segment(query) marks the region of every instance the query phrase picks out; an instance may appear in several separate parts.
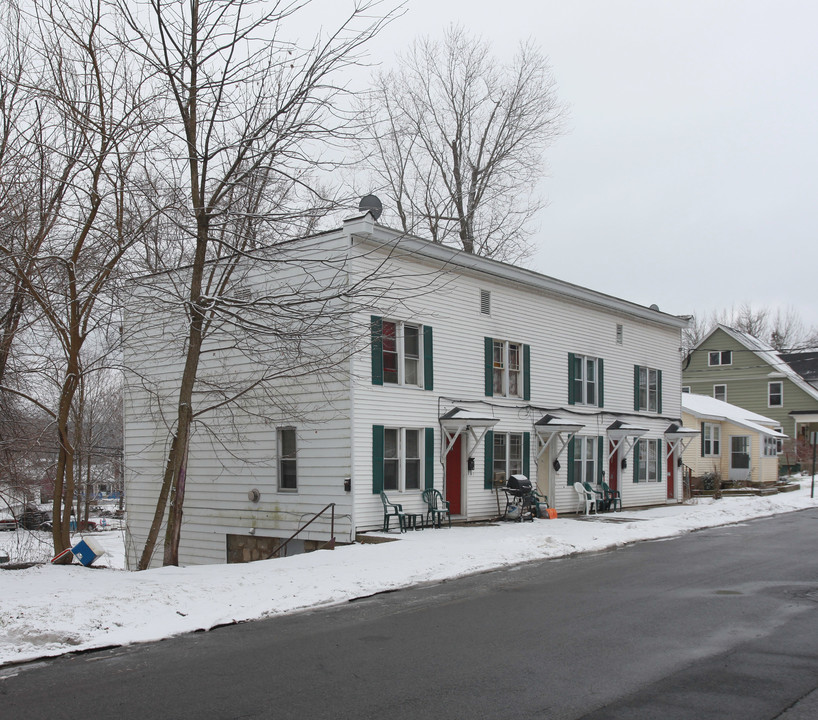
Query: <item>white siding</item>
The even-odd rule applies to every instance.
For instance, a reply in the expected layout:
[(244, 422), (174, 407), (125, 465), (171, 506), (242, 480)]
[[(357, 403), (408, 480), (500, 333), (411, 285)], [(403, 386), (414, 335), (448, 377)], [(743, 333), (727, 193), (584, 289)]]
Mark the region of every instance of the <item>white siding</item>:
[[(351, 540), (355, 531), (380, 528), (384, 514), (379, 496), (373, 493), (372, 429), (374, 425), (435, 430), (434, 487), (444, 492), (439, 416), (456, 406), (494, 415), (497, 433), (530, 433), (530, 473), (560, 512), (574, 512), (577, 495), (567, 483), (568, 459), (563, 451), (559, 473), (552, 470), (553, 453), (537, 467), (534, 423), (547, 413), (584, 424), (582, 435), (598, 437), (617, 419), (649, 428), (648, 438), (660, 438), (671, 422), (680, 422), (680, 329), (665, 317), (600, 295), (594, 302), (539, 286), (531, 273), (527, 282), (509, 282), (497, 263), (498, 273), (464, 268), (455, 260), (443, 268), (439, 259), (381, 251), (369, 241), (350, 244), (349, 228), (311, 240), (316, 251), (351, 255), (347, 267), (351, 285), (374, 272), (376, 284), (369, 277), (367, 306), (356, 309), (339, 346), (337, 335), (317, 341), (319, 348), (331, 345), (341, 354), (353, 355), (333, 376), (308, 372), (299, 381), (269, 382), (264, 389), (275, 391), (278, 413), (265, 406), (271, 396), (260, 391), (247, 397), (242, 409), (214, 414), (198, 427), (191, 448), (181, 552), (182, 563), (223, 562), (226, 534), (288, 535), (302, 521), (331, 501), (337, 502), (336, 536)], [(132, 366), (126, 397), (126, 452), (129, 522), (129, 559), (133, 564), (148, 529), (167, 452), (182, 350), (170, 312), (158, 317), (146, 307), (129, 314), (127, 331), (140, 333), (141, 341), (130, 341), (127, 362)], [(434, 350), (434, 390), (372, 384), (370, 321), (372, 315), (432, 327)], [(484, 340), (489, 337), (530, 346), (531, 400), (484, 396)], [(587, 355), (604, 359), (604, 409), (568, 405), (568, 353)], [(463, 517), (471, 521), (497, 516), (497, 491), (484, 489), (484, 441), (469, 449), (475, 469), (463, 473)], [(251, 353), (229, 349), (216, 338), (202, 357), (204, 377), (244, 379), (257, 370)], [(286, 493), (276, 490), (276, 425), (295, 425), (298, 429), (298, 493)], [(634, 364), (663, 371), (663, 413), (634, 413)], [(666, 502), (665, 462), (659, 483), (632, 483), (632, 457), (619, 485), (625, 507)], [(271, 276), (257, 267), (244, 282), (256, 292), (281, 282), (323, 283), (336, 276), (331, 270), (297, 274), (298, 263)], [(389, 494), (408, 511), (424, 512), (420, 491)], [(481, 314), (481, 289), (491, 292), (491, 314)], [(319, 524), (305, 539), (327, 539), (328, 527)], [(246, 496), (253, 487), (261, 492), (261, 502), (254, 506)], [(376, 228), (373, 235), (387, 242), (395, 238)], [(343, 478), (352, 477), (352, 494), (343, 491)], [(623, 325), (623, 341), (617, 345), (617, 325)], [(553, 475), (554, 491), (549, 491), (549, 474)]]
[[(367, 351), (356, 356), (354, 406), (356, 517), (359, 530), (378, 527), (383, 519), (380, 498), (372, 493), (372, 426), (435, 427), (437, 454), (442, 439), (438, 416), (455, 405), (488, 411), (500, 419), (495, 432), (531, 433), (530, 473), (536, 478), (534, 423), (547, 412), (584, 423), (583, 435), (601, 436), (615, 419), (623, 419), (649, 428), (648, 438), (660, 438), (671, 422), (680, 420), (680, 330), (556, 297), (521, 286), (510, 286), (487, 276), (441, 274), (436, 289), (404, 302), (400, 309), (373, 310), (372, 314), (434, 327), (434, 392), (414, 388), (371, 385), (371, 358)], [(531, 400), (484, 397), (484, 337), (531, 345)], [(595, 408), (568, 405), (568, 353), (587, 354), (604, 360), (604, 413)], [(472, 450), (476, 469), (464, 479), (467, 484), (464, 514), (470, 521), (497, 515), (495, 491), (484, 489), (484, 443)], [(634, 364), (663, 370), (663, 413), (634, 413)], [(663, 461), (660, 482), (636, 483), (632, 481), (632, 460), (618, 483), (625, 507), (666, 502), (666, 467)], [(576, 494), (567, 483), (567, 456), (563, 452), (555, 480), (556, 496), (549, 499), (562, 513), (576, 508)], [(417, 271), (428, 277), (428, 269), (415, 259), (394, 260), (403, 270), (391, 274), (412, 278)], [(412, 510), (421, 511), (420, 494), (415, 491), (389, 497)], [(480, 313), (480, 290), (491, 291), (491, 316)], [(443, 492), (443, 466), (436, 463), (435, 486)], [(540, 470), (540, 488), (546, 493), (548, 460)], [(623, 344), (616, 344), (616, 324), (624, 325)], [(361, 328), (369, 325), (369, 315), (358, 317)], [(680, 481), (675, 496), (682, 497)]]
[[(206, 413), (197, 420), (190, 447), (180, 553), (182, 565), (225, 561), (227, 534), (287, 537), (329, 502), (335, 502), (335, 535), (343, 542), (353, 538), (351, 494), (344, 491), (343, 480), (351, 474), (351, 448), (349, 426), (349, 389), (345, 338), (323, 336), (318, 343), (319, 351), (338, 351), (339, 366), (329, 371), (265, 382), (243, 397), (240, 405)], [(152, 520), (171, 437), (183, 357), (183, 322), (177, 314), (157, 312), (152, 302), (133, 303), (127, 318), (126, 364), (129, 368), (125, 404), (126, 429), (125, 440), (128, 523), (128, 565), (134, 568)], [(256, 377), (261, 367), (249, 350), (228, 347), (236, 333), (221, 332), (210, 337), (202, 354), (199, 377), (201, 389), (212, 381), (238, 389)], [(280, 425), (297, 427), (297, 493), (277, 490), (277, 430)], [(273, 274), (250, 273), (243, 282), (257, 297), (286, 282), (306, 287), (303, 267), (294, 265)], [(308, 540), (327, 540), (330, 535), (330, 513), (325, 514), (298, 537)], [(319, 287), (332, 281), (335, 269), (316, 263), (308, 280)], [(338, 238), (321, 238), (321, 255), (328, 250), (343, 254), (347, 246)], [(163, 278), (158, 278), (142, 297), (161, 296)], [(196, 395), (197, 410), (218, 398), (199, 391)], [(260, 491), (260, 501), (254, 504), (247, 495), (252, 488)], [(163, 529), (153, 563), (161, 561)], [(285, 365), (296, 361), (283, 355), (280, 362)]]

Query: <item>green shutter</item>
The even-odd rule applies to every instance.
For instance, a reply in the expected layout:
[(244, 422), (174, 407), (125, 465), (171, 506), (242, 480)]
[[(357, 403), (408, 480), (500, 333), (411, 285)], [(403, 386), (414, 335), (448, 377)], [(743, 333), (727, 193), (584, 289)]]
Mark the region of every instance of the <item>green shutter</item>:
[(604, 456), (604, 436), (598, 436), (597, 471), (597, 485), (601, 485), (604, 478), (603, 476)]
[(604, 407), (604, 363), (602, 358), (598, 358), (597, 363), (598, 371), (598, 407)]
[(700, 444), (700, 456), (705, 458), (705, 423), (703, 422), (701, 423)]
[(636, 365), (634, 367), (634, 410), (639, 412), (640, 408), (640, 367)]
[(527, 401), (531, 400), (531, 384), (530, 361), (530, 345), (523, 345), (523, 399)]
[(431, 391), (434, 389), (433, 376), (433, 330), (431, 326), (423, 326), (423, 343), (424, 365), (424, 390)]
[[(573, 353), (568, 353), (568, 405), (574, 405), (576, 401), (574, 396), (575, 366), (575, 357)], [(569, 484), (573, 484), (573, 482), (569, 480)]]
[(485, 396), (489, 397), (493, 397), (493, 338), (485, 337), (484, 340), (484, 366)]
[(383, 327), (382, 318), (377, 316), (371, 316), (371, 346), (372, 368), (372, 385), (383, 385), (383, 344), (382, 337)]
[(383, 491), (384, 481), (384, 426), (378, 425), (373, 425), (372, 448), (372, 458), (373, 462), (372, 469), (373, 488), (372, 490), (373, 494), (378, 494)]
[(522, 461), (522, 465), (523, 475), (530, 479), (530, 433), (526, 431), (523, 435), (523, 445), (522, 450), (523, 454)]
[(660, 414), (663, 412), (662, 407), (662, 371), (657, 369), (657, 410)]
[(425, 490), (434, 488), (434, 462), (435, 458), (434, 451), (434, 428), (425, 428), (425, 454), (424, 483)]
[(634, 443), (633, 450), (633, 462), (634, 466), (633, 471), (633, 482), (638, 484), (639, 480), (639, 474), (640, 446), (640, 440), (638, 440)]
[(574, 469), (575, 447), (575, 436), (569, 440), (567, 447), (567, 481), (569, 486), (574, 484)]
[(493, 430), (489, 430), (485, 433), (484, 440), (484, 489), (493, 489)]

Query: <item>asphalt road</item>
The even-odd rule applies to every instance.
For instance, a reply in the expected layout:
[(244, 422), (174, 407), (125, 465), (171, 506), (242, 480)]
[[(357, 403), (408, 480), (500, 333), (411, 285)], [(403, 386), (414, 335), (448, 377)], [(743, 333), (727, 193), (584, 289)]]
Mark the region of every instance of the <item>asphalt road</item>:
[(818, 717), (818, 509), (696, 533), (665, 542), (646, 542), (616, 551), (525, 565), (437, 585), (370, 597), (335, 607), (194, 634), (157, 643), (84, 654), (0, 670), (0, 718), (261, 718), (317, 720), (321, 718), (629, 718), (720, 718), (806, 720)]

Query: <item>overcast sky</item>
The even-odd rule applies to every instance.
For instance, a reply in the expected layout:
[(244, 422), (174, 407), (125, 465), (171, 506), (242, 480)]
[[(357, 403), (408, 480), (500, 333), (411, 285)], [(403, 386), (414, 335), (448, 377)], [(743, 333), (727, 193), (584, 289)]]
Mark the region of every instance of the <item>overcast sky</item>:
[(455, 21), (490, 40), (497, 56), (508, 59), (521, 39), (535, 38), (550, 58), (560, 97), (570, 108), (569, 131), (547, 152), (548, 174), (541, 188), (551, 204), (538, 216), (537, 252), (530, 265), (542, 273), (677, 314), (702, 313), (743, 303), (795, 309), (807, 324), (818, 325), (818, 89), (818, 4), (812, 0), (512, 0), (478, 3), (473, 0), (409, 0), (407, 15), (392, 24), (370, 48), (385, 65), (419, 33), (439, 37), (445, 26)]

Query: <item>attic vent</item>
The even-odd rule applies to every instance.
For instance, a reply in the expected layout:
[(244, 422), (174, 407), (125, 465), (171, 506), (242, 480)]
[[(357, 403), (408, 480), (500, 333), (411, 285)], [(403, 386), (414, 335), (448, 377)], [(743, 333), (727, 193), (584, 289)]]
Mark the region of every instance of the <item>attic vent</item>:
[(623, 324), (616, 324), (616, 343), (622, 346), (623, 342)]
[(480, 292), (480, 310), (481, 314), (490, 315), (491, 309), (491, 295), (490, 291), (482, 290)]

